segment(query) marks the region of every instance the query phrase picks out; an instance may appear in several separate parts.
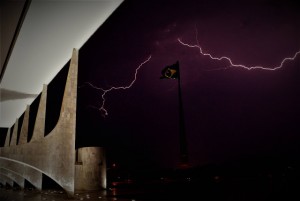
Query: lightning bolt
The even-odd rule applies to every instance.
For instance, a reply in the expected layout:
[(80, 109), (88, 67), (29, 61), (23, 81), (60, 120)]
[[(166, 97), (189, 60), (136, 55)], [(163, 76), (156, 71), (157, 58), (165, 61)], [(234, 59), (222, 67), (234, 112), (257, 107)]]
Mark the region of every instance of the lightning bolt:
[(198, 49), (200, 54), (204, 56), (207, 56), (213, 60), (217, 60), (219, 61), (226, 60), (229, 64), (229, 66), (225, 68), (221, 68), (217, 69), (214, 70), (226, 69), (232, 67), (236, 67), (243, 68), (249, 70), (260, 69), (264, 70), (273, 71), (277, 70), (283, 67), (284, 63), (285, 63), (288, 61), (295, 60), (296, 57), (300, 54), (300, 50), (294, 54), (294, 56), (285, 58), (281, 61), (280, 65), (273, 67), (254, 66), (248, 66), (241, 64), (235, 64), (229, 57), (225, 56), (218, 57), (214, 56), (213, 55), (203, 51), (200, 45), (199, 45), (197, 29), (196, 30), (196, 40), (197, 44), (193, 45), (184, 42), (179, 38), (177, 39), (180, 44), (187, 47), (192, 48), (196, 48)]
[(102, 105), (98, 108), (94, 106), (90, 106), (97, 109), (102, 113), (104, 117), (108, 115), (108, 111), (105, 109), (105, 105), (106, 101), (105, 96), (106, 96), (108, 92), (115, 90), (125, 90), (131, 88), (136, 81), (138, 72), (141, 67), (145, 64), (150, 61), (151, 57), (151, 54), (147, 59), (140, 64), (135, 70), (134, 78), (129, 85), (125, 86), (113, 86), (107, 89), (101, 88), (102, 87), (98, 87), (89, 82), (86, 82), (84, 83), (91, 87), (97, 90), (103, 91), (101, 96), (102, 100)]

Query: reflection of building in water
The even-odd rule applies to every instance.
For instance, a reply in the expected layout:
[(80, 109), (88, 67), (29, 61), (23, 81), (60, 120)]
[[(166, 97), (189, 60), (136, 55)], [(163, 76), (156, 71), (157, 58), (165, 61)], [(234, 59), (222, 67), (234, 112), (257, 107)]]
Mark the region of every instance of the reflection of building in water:
[(36, 189), (41, 190), (43, 182), (43, 175), (49, 177), (65, 190), (70, 196), (74, 196), (74, 191), (79, 190), (93, 190), (101, 188), (106, 188), (106, 164), (103, 149), (98, 147), (79, 148), (77, 160), (75, 150), (76, 124), (77, 81), (78, 77), (78, 51), (74, 49), (71, 60), (64, 91), (58, 120), (55, 126), (50, 133), (45, 136), (46, 108), (48, 86), (44, 85), (34, 122), (33, 135), (28, 143), (28, 129), (30, 114), (28, 105), (21, 123), (18, 118), (13, 128), (8, 129), (4, 146), (0, 148), (0, 183), (12, 185), (15, 183), (24, 188), (26, 182), (30, 182)]

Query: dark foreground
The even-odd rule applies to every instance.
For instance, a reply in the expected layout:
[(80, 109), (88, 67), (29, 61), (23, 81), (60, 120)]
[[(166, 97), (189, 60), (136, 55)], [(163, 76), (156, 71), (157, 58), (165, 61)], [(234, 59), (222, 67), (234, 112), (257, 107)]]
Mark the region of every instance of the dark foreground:
[(258, 181), (252, 178), (241, 178), (233, 180), (229, 184), (222, 180), (222, 178), (216, 176), (211, 183), (201, 184), (197, 185), (191, 181), (187, 181), (187, 183), (167, 183), (170, 181), (162, 181), (162, 183), (156, 184), (149, 184), (141, 186), (135, 185), (123, 185), (106, 190), (86, 192), (76, 192), (73, 198), (69, 198), (64, 191), (48, 190), (39, 191), (32, 189), (31, 190), (27, 189), (22, 190), (20, 189), (7, 188), (5, 187), (0, 189), (0, 200), (3, 201), (73, 201), (81, 200), (100, 201), (113, 201), (117, 200), (122, 201), (174, 201), (179, 200), (183, 201), (188, 200), (223, 201), (260, 201), (283, 200), (285, 201), (300, 200), (299, 194), (300, 190), (299, 185), (291, 186), (285, 183), (278, 186), (270, 181)]
[(112, 201), (116, 200), (123, 201), (186, 201), (192, 200), (215, 201), (271, 201), (275, 200), (290, 201), (300, 201), (300, 176), (299, 165), (293, 164), (271, 164), (265, 165), (262, 163), (245, 163), (231, 164), (223, 167), (215, 166), (205, 166), (197, 168), (192, 168), (176, 170), (142, 171), (128, 177), (128, 173), (122, 175), (122, 171), (116, 171), (111, 173), (108, 190), (103, 190), (88, 192), (76, 192), (73, 198), (69, 198), (63, 190), (48, 190), (38, 191), (30, 188), (22, 190), (5, 186), (0, 188), (0, 201), (59, 201), (66, 200), (73, 201), (77, 200), (104, 201)]
[[(7, 189), (3, 188), (1, 189), (0, 190), (0, 200), (3, 201), (62, 201), (69, 200), (67, 201), (87, 200), (94, 201), (96, 200), (101, 201), (105, 201), (116, 200), (116, 198), (108, 196), (107, 196), (105, 191), (82, 192), (79, 192), (75, 194), (73, 198), (68, 197), (65, 192), (61, 191), (53, 190), (45, 190), (41, 191), (25, 189), (24, 190), (16, 189)], [(122, 200), (129, 200), (127, 199), (119, 199)]]

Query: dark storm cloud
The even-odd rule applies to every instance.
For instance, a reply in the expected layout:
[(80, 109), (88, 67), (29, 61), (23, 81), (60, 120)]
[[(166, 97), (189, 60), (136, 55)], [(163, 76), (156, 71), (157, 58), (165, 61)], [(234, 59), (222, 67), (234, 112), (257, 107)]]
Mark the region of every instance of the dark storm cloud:
[[(170, 166), (175, 164), (179, 154), (178, 143), (178, 97), (176, 80), (160, 80), (161, 71), (165, 66), (173, 64), (179, 59), (182, 85), (182, 91), (189, 150), (192, 163), (201, 164), (220, 161), (249, 154), (289, 154), (294, 151), (299, 140), (297, 133), (297, 117), (300, 113), (299, 103), (299, 57), (293, 62), (287, 62), (282, 69), (276, 71), (248, 70), (230, 66), (227, 61), (214, 60), (200, 54), (198, 49), (183, 46), (177, 41), (178, 37), (185, 42), (195, 45), (199, 42), (204, 51), (217, 57), (226, 56), (231, 57), (234, 63), (248, 65), (260, 65), (271, 67), (279, 65), (283, 58), (293, 56), (300, 48), (300, 29), (299, 14), (290, 1), (153, 1), (126, 1), (121, 6), (81, 49), (79, 83), (91, 82), (100, 87), (118, 86), (127, 85), (132, 79), (136, 67), (151, 55), (151, 60), (140, 69), (135, 84), (128, 90), (112, 91), (106, 94), (106, 107), (109, 113), (109, 117), (103, 118), (98, 111), (87, 107), (87, 105), (101, 105), (101, 92), (88, 88), (79, 89), (78, 96), (80, 119), (91, 119), (78, 125), (81, 139), (89, 135), (94, 139), (99, 138), (99, 143), (108, 145), (115, 156), (127, 161), (128, 165), (140, 163)], [(91, 135), (85, 132), (88, 127), (92, 130)], [(126, 157), (120, 157), (125, 153), (131, 153)]]

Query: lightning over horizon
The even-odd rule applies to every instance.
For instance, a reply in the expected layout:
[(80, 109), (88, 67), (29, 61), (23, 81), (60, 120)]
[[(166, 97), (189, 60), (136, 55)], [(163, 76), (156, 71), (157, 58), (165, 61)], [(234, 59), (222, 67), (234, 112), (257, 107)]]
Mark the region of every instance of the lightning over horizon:
[(197, 28), (196, 31), (196, 43), (198, 44), (194, 44), (194, 45), (183, 42), (180, 38), (177, 38), (178, 42), (182, 45), (191, 48), (197, 48), (202, 56), (207, 56), (213, 60), (217, 60), (219, 61), (226, 60), (230, 64), (228, 67), (215, 69), (213, 70), (218, 70), (227, 69), (232, 67), (236, 67), (243, 68), (249, 70), (259, 69), (273, 71), (277, 70), (283, 67), (283, 66), (285, 62), (295, 60), (296, 57), (300, 54), (300, 50), (295, 53), (294, 56), (285, 58), (281, 61), (280, 65), (274, 67), (270, 67), (256, 66), (248, 66), (241, 64), (235, 64), (229, 57), (225, 56), (218, 57), (214, 56), (211, 54), (203, 51), (202, 48), (199, 43), (197, 35)]
[(125, 90), (131, 88), (135, 82), (137, 78), (138, 70), (145, 64), (150, 61), (150, 60), (152, 56), (150, 55), (147, 59), (140, 64), (135, 70), (134, 78), (130, 83), (129, 85), (125, 86), (117, 86), (119, 87), (113, 86), (107, 89), (104, 89), (100, 87), (98, 87), (93, 84), (89, 82), (86, 82), (84, 83), (97, 90), (99, 90), (103, 92), (102, 96), (101, 94), (102, 102), (102, 103), (100, 107), (98, 108), (94, 106), (89, 106), (98, 110), (102, 113), (104, 117), (108, 115), (108, 112), (106, 108), (105, 110), (105, 101), (106, 103), (105, 95), (109, 92), (113, 90), (121, 90), (119, 89)]

